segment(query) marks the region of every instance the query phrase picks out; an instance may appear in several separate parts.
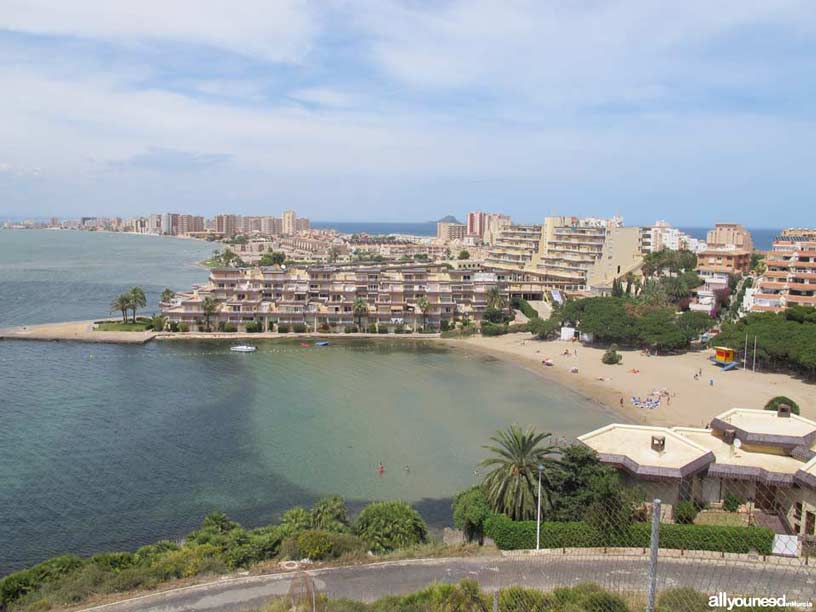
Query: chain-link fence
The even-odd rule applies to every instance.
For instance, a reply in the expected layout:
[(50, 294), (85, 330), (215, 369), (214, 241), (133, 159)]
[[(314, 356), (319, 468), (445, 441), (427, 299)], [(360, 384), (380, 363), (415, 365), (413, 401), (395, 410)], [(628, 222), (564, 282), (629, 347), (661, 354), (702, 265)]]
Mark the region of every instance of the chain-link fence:
[[(816, 497), (805, 484), (780, 476), (781, 472), (757, 472), (750, 478), (741, 478), (739, 473), (721, 474), (709, 470), (704, 476), (641, 480), (611, 490), (588, 506), (582, 521), (566, 522), (538, 521), (499, 521), (490, 530), (502, 551), (457, 559), (416, 560), (307, 571), (292, 581), (286, 609), (321, 610), (494, 610), (503, 611), (552, 610), (604, 612), (736, 610), (807, 609), (816, 594), (816, 569), (811, 558), (816, 527)], [(791, 457), (779, 454), (779, 471)], [(374, 608), (351, 603), (380, 601)]]

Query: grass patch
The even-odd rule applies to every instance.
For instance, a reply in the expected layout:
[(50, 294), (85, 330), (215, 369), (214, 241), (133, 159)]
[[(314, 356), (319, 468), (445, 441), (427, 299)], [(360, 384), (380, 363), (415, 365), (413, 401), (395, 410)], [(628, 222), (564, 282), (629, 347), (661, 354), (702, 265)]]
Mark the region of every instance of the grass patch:
[(129, 321), (125, 323), (121, 321), (103, 321), (95, 323), (94, 331), (117, 332), (142, 332), (151, 329), (152, 327), (150, 320), (138, 317), (136, 323)]

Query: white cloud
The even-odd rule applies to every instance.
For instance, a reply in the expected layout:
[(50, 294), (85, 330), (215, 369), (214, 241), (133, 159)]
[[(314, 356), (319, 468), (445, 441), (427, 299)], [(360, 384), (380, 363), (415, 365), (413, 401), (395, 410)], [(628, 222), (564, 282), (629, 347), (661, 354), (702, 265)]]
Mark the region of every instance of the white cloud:
[(295, 100), (326, 107), (339, 108), (348, 108), (354, 105), (356, 101), (354, 95), (348, 93), (325, 87), (316, 87), (314, 88), (299, 89), (289, 93), (289, 97)]
[(105, 0), (5, 0), (0, 7), (0, 28), (35, 34), (70, 36), (118, 42), (164, 41), (208, 46), (266, 60), (298, 63), (311, 48), (315, 27), (311, 9), (304, 0), (242, 0), (238, 3), (227, 0), (141, 0), (133, 2), (121, 2)]

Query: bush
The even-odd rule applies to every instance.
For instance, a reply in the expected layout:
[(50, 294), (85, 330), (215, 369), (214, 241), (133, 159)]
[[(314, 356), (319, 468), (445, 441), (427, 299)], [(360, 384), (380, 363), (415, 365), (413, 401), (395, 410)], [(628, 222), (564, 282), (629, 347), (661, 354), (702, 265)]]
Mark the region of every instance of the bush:
[(291, 327), (287, 324), (279, 323), (277, 326), (278, 333), (285, 334), (285, 333), (289, 333)]
[(539, 313), (531, 306), (527, 300), (522, 298), (517, 300), (518, 305), (518, 309), (529, 319), (539, 318)]
[(481, 486), (477, 485), (459, 493), (454, 498), (452, 507), (453, 513), (454, 526), (462, 530), (467, 541), (478, 541), (481, 545), (484, 535), (484, 522), (492, 513)]
[(227, 322), (222, 325), (221, 331), (222, 331), (226, 333), (233, 333), (237, 332), (237, 328), (235, 324)]
[(357, 535), (367, 542), (373, 551), (380, 553), (387, 552), (425, 542), (427, 535), (427, 526), (418, 512), (405, 502), (397, 501), (389, 502), (375, 502), (365, 507), (357, 517), (355, 528)]
[(178, 332), (179, 330), (179, 323), (175, 321), (171, 321), (168, 326), (170, 332)]
[(512, 323), (507, 325), (506, 329), (507, 333), (520, 333), (528, 331), (528, 323)]
[(371, 334), (375, 334), (378, 333), (378, 327), (376, 323), (370, 323), (367, 329), (367, 333)]
[(724, 511), (731, 512), (737, 512), (740, 506), (746, 503), (744, 499), (732, 493), (728, 493), (724, 496), (722, 507)]
[[(365, 541), (351, 534), (337, 533), (318, 530), (308, 530), (302, 532), (294, 538), (297, 549), (297, 554), (295, 558), (307, 558), (311, 560), (316, 560), (334, 559), (346, 554), (359, 553), (364, 553), (366, 549)], [(289, 553), (295, 552), (290, 543)]]
[(677, 504), (674, 509), (674, 518), (677, 524), (693, 524), (699, 511), (693, 502), (686, 500), (687, 501), (682, 501)]
[(307, 332), (307, 328), (306, 324), (302, 323), (296, 323), (291, 327), (294, 332), (299, 334)]
[(605, 352), (602, 357), (602, 363), (609, 365), (619, 365), (622, 361), (623, 357), (617, 353), (618, 346), (616, 344), (612, 344)]
[(353, 333), (358, 333), (359, 330), (357, 326), (352, 325), (350, 326), (345, 326), (344, 329), (344, 333), (348, 334)]
[(796, 415), (800, 415), (800, 409), (797, 403), (787, 397), (783, 396), (776, 396), (767, 402), (765, 406), (765, 410), (769, 410), (776, 411), (780, 405), (785, 404), (790, 406), (792, 413)]
[(690, 587), (676, 587), (662, 592), (658, 597), (656, 608), (657, 612), (705, 612), (711, 609), (708, 603), (708, 597)]
[(0, 581), (0, 604), (8, 604), (39, 588), (44, 584), (55, 581), (80, 569), (83, 565), (82, 559), (75, 555), (64, 555), (47, 560), (27, 569), (21, 570), (8, 575)]
[(348, 531), (349, 527), (348, 511), (345, 503), (342, 497), (338, 496), (329, 496), (319, 500), (313, 505), (310, 516), (311, 520), (311, 524), (314, 529), (336, 532)]
[(281, 525), (289, 528), (292, 533), (312, 528), (312, 518), (310, 513), (303, 507), (296, 506), (290, 509), (283, 514), (281, 521)]
[(388, 327), (384, 325), (378, 325), (377, 328), (377, 333), (380, 334), (388, 334), (389, 332)]
[(406, 333), (406, 330), (401, 326), (396, 326), (395, 328), (394, 326), (393, 333), (396, 334), (402, 334)]
[(450, 328), (450, 324), (448, 320), (444, 319), (440, 321), (440, 331), (443, 332), (448, 331)]
[(553, 337), (557, 331), (559, 331), (561, 327), (561, 322), (557, 319), (553, 318), (547, 319), (541, 319), (536, 317), (529, 320), (527, 324), (527, 331), (535, 335), (540, 339), (547, 339)]
[(245, 324), (245, 328), (247, 333), (259, 333), (263, 331), (263, 323), (256, 321), (251, 321)]
[[(755, 527), (728, 527), (709, 525), (691, 525), (661, 524), (659, 545), (663, 548), (740, 553), (748, 553), (754, 550), (761, 554), (770, 554), (774, 535), (770, 529)], [(649, 544), (651, 524), (647, 523), (637, 523), (609, 532), (602, 532), (583, 522), (541, 522), (541, 548), (588, 547), (598, 547), (602, 546), (647, 548)], [(504, 515), (493, 514), (485, 520), (485, 535), (493, 539), (501, 550), (535, 549), (536, 521), (513, 521)]]
[(106, 571), (115, 572), (119, 572), (124, 569), (131, 567), (137, 564), (138, 560), (135, 554), (124, 552), (110, 552), (108, 553), (100, 553), (95, 555), (90, 558), (89, 563), (93, 564)]
[(481, 334), (484, 336), (496, 336), (503, 335), (507, 333), (507, 326), (503, 324), (496, 324), (484, 321), (481, 326)]

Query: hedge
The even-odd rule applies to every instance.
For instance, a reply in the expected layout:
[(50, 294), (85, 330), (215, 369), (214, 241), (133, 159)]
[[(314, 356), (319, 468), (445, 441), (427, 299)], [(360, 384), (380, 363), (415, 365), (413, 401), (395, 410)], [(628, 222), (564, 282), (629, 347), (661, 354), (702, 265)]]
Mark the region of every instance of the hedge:
[[(754, 550), (761, 554), (771, 554), (774, 535), (772, 530), (759, 527), (733, 527), (706, 525), (660, 524), (660, 547), (669, 549), (702, 550), (735, 553), (748, 553)], [(541, 548), (624, 547), (645, 548), (649, 546), (651, 527), (650, 523), (635, 523), (613, 533), (603, 534), (584, 522), (541, 522)], [(504, 515), (493, 515), (485, 521), (485, 535), (491, 538), (501, 550), (535, 549), (536, 521), (513, 521)]]
[(518, 301), (518, 308), (528, 319), (539, 318), (540, 316), (538, 312), (531, 306), (527, 300), (520, 298)]

